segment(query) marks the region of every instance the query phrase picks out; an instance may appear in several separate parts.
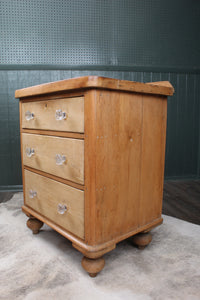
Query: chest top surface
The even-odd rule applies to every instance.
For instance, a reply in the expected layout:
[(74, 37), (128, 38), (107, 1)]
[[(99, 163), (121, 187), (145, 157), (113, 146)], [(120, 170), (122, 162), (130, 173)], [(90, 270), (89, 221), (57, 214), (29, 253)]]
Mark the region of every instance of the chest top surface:
[(174, 90), (172, 86), (168, 81), (164, 81), (149, 83), (145, 83), (123, 80), (121, 80), (110, 78), (95, 76), (86, 76), (84, 77), (80, 77), (58, 81), (34, 86), (25, 88), (18, 90), (16, 90), (15, 95), (16, 98), (22, 98), (32, 96), (41, 95), (49, 93), (54, 93), (59, 92), (76, 90), (83, 89), (89, 89), (93, 88), (100, 89), (104, 89), (131, 92), (149, 94), (153, 94), (170, 96), (173, 95)]

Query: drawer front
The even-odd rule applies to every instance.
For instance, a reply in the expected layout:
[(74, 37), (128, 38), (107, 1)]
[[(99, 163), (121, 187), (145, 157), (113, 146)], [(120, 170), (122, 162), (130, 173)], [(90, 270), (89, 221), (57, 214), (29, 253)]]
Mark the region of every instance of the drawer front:
[(32, 102), (26, 102), (22, 103), (22, 128), (35, 129), (51, 130), (62, 131), (77, 132), (84, 133), (84, 97), (76, 97), (74, 98), (68, 98), (53, 100), (42, 101)]
[(67, 138), (62, 138), (58, 137), (41, 135), (29, 134), (23, 133), (22, 136), (23, 160), (23, 164), (30, 167), (34, 168), (77, 183), (84, 184), (84, 141), (82, 140)]
[(24, 169), (25, 195), (25, 204), (55, 223), (60, 226), (81, 238), (84, 239), (84, 192), (69, 186), (56, 181), (34, 173)]

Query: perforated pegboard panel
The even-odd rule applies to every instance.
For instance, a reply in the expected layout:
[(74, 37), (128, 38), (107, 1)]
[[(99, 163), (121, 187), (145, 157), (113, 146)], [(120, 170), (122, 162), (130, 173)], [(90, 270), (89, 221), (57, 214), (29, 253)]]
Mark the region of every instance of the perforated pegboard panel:
[(79, 0), (0, 0), (0, 64), (19, 64), (68, 65), (139, 66), (188, 66), (195, 67), (200, 65), (199, 50), (199, 22), (200, 6), (198, 0), (170, 0), (166, 1), (152, 0)]

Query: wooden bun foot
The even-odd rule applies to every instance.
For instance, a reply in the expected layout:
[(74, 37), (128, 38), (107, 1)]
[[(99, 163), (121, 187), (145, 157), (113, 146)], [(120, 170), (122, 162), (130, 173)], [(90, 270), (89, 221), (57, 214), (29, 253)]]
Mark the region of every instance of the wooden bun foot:
[(27, 227), (31, 229), (33, 234), (38, 234), (41, 227), (43, 226), (43, 222), (35, 218), (31, 218), (27, 220)]
[(90, 277), (96, 277), (96, 276), (103, 268), (105, 264), (105, 262), (104, 258), (91, 259), (84, 256), (82, 259), (82, 267), (88, 272)]
[(152, 241), (152, 234), (148, 232), (149, 233), (140, 233), (132, 237), (132, 241), (134, 245), (135, 244), (138, 248), (142, 250), (143, 249)]

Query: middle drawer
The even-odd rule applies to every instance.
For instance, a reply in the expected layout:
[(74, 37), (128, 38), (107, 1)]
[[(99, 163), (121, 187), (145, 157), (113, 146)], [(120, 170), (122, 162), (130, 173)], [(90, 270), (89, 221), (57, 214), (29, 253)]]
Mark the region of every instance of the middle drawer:
[(40, 170), (68, 180), (73, 181), (77, 183), (84, 184), (84, 142), (83, 140), (68, 138), (62, 138), (58, 137), (41, 135), (22, 133), (22, 141), (23, 163), (24, 165)]

